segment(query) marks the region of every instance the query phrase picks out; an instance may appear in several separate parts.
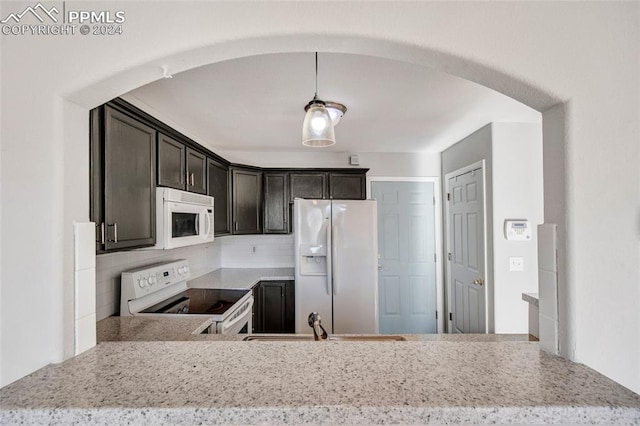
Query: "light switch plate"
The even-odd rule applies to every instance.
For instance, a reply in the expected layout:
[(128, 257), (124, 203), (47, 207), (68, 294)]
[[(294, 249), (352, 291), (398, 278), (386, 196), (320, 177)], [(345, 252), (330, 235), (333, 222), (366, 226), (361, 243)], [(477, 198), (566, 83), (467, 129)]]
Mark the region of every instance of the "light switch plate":
[(509, 270), (512, 271), (524, 271), (524, 258), (522, 257), (509, 257)]

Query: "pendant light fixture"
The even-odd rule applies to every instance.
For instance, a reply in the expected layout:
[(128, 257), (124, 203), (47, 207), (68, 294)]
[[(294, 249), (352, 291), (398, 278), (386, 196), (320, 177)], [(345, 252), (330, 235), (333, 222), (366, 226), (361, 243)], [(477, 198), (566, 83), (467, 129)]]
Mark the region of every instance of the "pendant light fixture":
[(317, 97), (318, 56), (317, 51), (315, 54), (315, 92), (314, 97), (305, 107), (306, 113), (303, 124), (302, 135), (302, 141), (303, 145), (313, 147), (323, 147), (330, 146), (335, 144), (335, 136), (332, 119), (326, 107), (326, 103)]

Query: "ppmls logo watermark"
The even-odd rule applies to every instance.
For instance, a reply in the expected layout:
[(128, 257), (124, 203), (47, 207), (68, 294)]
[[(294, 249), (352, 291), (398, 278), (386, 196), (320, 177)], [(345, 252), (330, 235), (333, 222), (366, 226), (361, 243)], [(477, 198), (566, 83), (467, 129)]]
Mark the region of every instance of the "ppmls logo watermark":
[(0, 21), (2, 35), (9, 36), (40, 35), (40, 36), (59, 35), (65, 36), (78, 34), (85, 35), (120, 35), (124, 32), (122, 25), (126, 20), (125, 10), (67, 10), (67, 1), (58, 3), (48, 2), (48, 7), (39, 2), (33, 6), (28, 6), (23, 10), (10, 13)]

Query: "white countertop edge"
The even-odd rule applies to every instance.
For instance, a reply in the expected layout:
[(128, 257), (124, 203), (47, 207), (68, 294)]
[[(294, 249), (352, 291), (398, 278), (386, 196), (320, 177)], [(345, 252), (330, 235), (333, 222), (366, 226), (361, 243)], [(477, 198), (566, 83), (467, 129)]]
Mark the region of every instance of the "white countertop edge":
[(538, 293), (522, 293), (522, 300), (523, 300), (537, 307), (539, 306), (539, 302)]
[(566, 423), (634, 424), (640, 415), (640, 408), (628, 407), (561, 406), (503, 407), (392, 407), (309, 406), (297, 407), (278, 406), (274, 407), (205, 407), (159, 408), (152, 407), (136, 408), (127, 407), (117, 408), (61, 408), (39, 409), (12, 409), (0, 411), (0, 424), (48, 424), (55, 423), (104, 425), (121, 424), (151, 425), (164, 424), (181, 425), (204, 424), (372, 424), (485, 423)]

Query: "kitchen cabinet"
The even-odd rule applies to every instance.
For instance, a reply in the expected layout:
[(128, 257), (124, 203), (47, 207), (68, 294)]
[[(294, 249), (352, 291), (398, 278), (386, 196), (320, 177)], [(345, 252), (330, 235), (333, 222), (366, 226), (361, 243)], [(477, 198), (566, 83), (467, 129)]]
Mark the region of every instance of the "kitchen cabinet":
[(294, 290), (294, 281), (263, 281), (254, 287), (253, 333), (295, 333)]
[(262, 234), (262, 172), (258, 170), (234, 167), (232, 169), (232, 200), (233, 234)]
[(366, 175), (362, 173), (332, 173), (329, 174), (330, 199), (351, 199), (353, 200), (366, 199)]
[(160, 133), (158, 139), (158, 185), (203, 194), (207, 194), (207, 183), (206, 179), (207, 165), (207, 156), (168, 136)]
[(282, 172), (264, 172), (264, 233), (271, 233), (276, 234), (289, 232), (289, 208), (288, 185), (289, 177), (288, 173)]
[(91, 216), (98, 226), (97, 239), (97, 252), (155, 245), (155, 198), (156, 176), (156, 130), (120, 110), (109, 106), (105, 106), (91, 111), (92, 148), (91, 153), (92, 171), (92, 206)]
[(207, 165), (207, 159), (206, 155), (187, 146), (186, 153), (186, 173), (187, 181), (186, 190), (192, 192), (203, 194), (207, 194), (207, 181), (206, 177)]
[(329, 195), (328, 188), (328, 174), (325, 172), (291, 172), (289, 177), (290, 187), (290, 201), (292, 201), (296, 198), (319, 199), (327, 199)]
[(169, 187), (181, 190), (185, 190), (186, 169), (185, 171), (186, 157), (186, 147), (185, 145), (166, 135), (160, 133), (158, 136), (157, 150), (158, 154), (157, 168), (158, 178), (158, 185)]
[(214, 233), (216, 236), (230, 234), (231, 232), (231, 203), (229, 171), (229, 167), (223, 163), (210, 158), (207, 158), (207, 169), (208, 182), (207, 191), (208, 195), (214, 197)]

